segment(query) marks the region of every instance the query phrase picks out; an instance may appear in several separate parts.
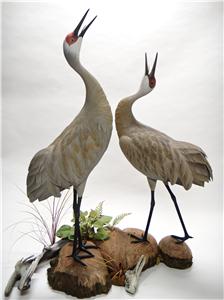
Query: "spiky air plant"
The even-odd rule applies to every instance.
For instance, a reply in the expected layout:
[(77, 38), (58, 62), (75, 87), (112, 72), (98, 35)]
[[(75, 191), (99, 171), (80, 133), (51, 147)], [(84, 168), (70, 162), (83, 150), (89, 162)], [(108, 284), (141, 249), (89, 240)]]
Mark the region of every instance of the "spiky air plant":
[(60, 222), (71, 207), (68, 203), (71, 193), (69, 189), (63, 196), (61, 196), (60, 200), (54, 198), (51, 202), (48, 200), (46, 201), (47, 205), (40, 203), (40, 206), (46, 211), (41, 211), (38, 206), (33, 203), (25, 206), (29, 209), (25, 211), (34, 218), (32, 223), (33, 227), (33, 234), (28, 234), (30, 236), (38, 241), (46, 247), (53, 245), (56, 241), (56, 237), (57, 239), (56, 233), (59, 227)]
[(16, 241), (14, 244), (24, 236), (28, 236), (43, 245), (43, 251), (38, 255), (32, 255), (26, 258), (23, 258), (16, 263), (14, 272), (12, 273), (5, 289), (5, 296), (9, 296), (15, 284), (20, 279), (18, 287), (21, 292), (29, 288), (30, 286), (31, 277), (41, 262), (49, 259), (57, 255), (61, 248), (69, 240), (63, 239), (56, 241), (57, 236), (56, 235), (59, 225), (61, 221), (71, 207), (69, 200), (71, 193), (69, 189), (60, 199), (53, 198), (51, 202), (48, 200), (46, 205), (42, 203), (38, 205), (32, 204), (28, 205), (23, 203), (26, 207), (25, 213), (29, 215), (29, 218), (24, 219), (9, 226), (8, 228), (17, 226), (21, 223), (25, 223), (31, 225), (31, 230), (26, 232), (22, 232), (20, 237)]

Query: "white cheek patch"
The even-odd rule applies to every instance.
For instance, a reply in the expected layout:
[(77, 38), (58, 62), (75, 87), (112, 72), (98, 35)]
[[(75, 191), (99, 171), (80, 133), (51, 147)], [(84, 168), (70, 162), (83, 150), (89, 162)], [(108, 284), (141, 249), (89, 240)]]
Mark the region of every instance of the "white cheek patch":
[(77, 61), (78, 60), (79, 62), (79, 55), (81, 47), (82, 39), (83, 38), (78, 38), (78, 40), (70, 45), (68, 44), (66, 40), (64, 41), (63, 46), (64, 53), (65, 57), (70, 65), (70, 66), (74, 67), (74, 65)]
[(77, 40), (71, 40), (67, 42), (69, 45), (70, 46), (76, 43)]

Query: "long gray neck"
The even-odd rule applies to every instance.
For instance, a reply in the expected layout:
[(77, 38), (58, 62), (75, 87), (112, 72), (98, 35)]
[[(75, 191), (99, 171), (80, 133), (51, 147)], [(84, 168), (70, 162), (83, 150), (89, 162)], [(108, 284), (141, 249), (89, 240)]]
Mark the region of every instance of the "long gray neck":
[(80, 75), (84, 82), (86, 90), (86, 98), (85, 103), (87, 104), (91, 104), (98, 105), (100, 100), (100, 102), (105, 101), (107, 102), (106, 96), (101, 86), (94, 76), (84, 67), (82, 65), (79, 60), (76, 64), (74, 70)]
[(84, 108), (88, 108), (92, 106), (91, 104), (92, 104), (97, 108), (100, 104), (108, 103), (104, 92), (102, 88), (98, 82), (91, 73), (87, 71), (85, 67), (82, 66), (79, 56), (81, 47), (82, 39), (83, 38), (79, 38), (75, 45), (71, 47), (67, 45), (66, 41), (64, 41), (63, 46), (64, 54), (67, 61), (70, 66), (80, 75), (84, 82), (86, 89), (86, 98)]
[(124, 134), (127, 129), (134, 125), (136, 125), (139, 123), (138, 122), (135, 118), (132, 111), (132, 107), (135, 101), (141, 97), (144, 96), (139, 90), (138, 92), (120, 101), (117, 107), (115, 115), (116, 119), (116, 126), (119, 137), (123, 134)]

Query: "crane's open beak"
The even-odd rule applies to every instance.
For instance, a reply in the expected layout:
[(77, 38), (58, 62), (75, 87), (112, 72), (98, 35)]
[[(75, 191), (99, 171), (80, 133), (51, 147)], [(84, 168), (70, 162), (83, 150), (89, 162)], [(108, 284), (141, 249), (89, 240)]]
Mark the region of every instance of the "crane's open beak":
[(147, 75), (151, 77), (154, 77), (156, 67), (158, 54), (157, 52), (156, 55), (152, 69), (149, 75), (149, 68), (147, 58), (147, 53), (145, 53), (145, 75)]
[(82, 29), (81, 33), (79, 35), (79, 31), (89, 11), (89, 9), (88, 9), (78, 24), (74, 31), (74, 35), (78, 37), (83, 37), (87, 30), (96, 18), (98, 16), (95, 16), (91, 22), (86, 26)]
[(149, 73), (149, 71), (147, 59), (147, 53), (145, 53), (145, 75), (148, 75)]
[(156, 55), (152, 69), (149, 75), (149, 77), (154, 77), (156, 67), (158, 54), (157, 52)]

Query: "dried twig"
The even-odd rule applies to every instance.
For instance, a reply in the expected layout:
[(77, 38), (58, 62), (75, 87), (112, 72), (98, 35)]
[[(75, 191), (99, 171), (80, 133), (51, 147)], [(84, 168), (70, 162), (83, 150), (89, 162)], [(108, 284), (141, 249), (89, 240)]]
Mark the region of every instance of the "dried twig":
[(28, 267), (29, 266), (23, 258), (16, 263), (14, 272), (12, 274), (9, 279), (6, 287), (4, 293), (7, 298), (10, 294), (16, 282), (16, 281), (20, 280), (21, 276), (21, 274), (25, 272)]
[(22, 275), (18, 286), (18, 289), (21, 291), (28, 289), (30, 286), (30, 284), (31, 278), (37, 268), (40, 261), (46, 252), (47, 251), (48, 251), (45, 247), (42, 252), (34, 259), (30, 265)]
[(138, 261), (137, 264), (133, 270), (128, 270), (125, 274), (125, 289), (128, 293), (132, 294), (136, 294), (135, 293), (137, 289), (138, 284), (140, 275), (146, 262), (146, 259), (144, 255), (141, 255), (141, 256)]
[(41, 262), (46, 261), (56, 256), (61, 248), (69, 241), (65, 239), (61, 239), (52, 245), (48, 247), (44, 247), (42, 252), (38, 255), (32, 255), (24, 259), (19, 260), (15, 265), (15, 269), (10, 278), (5, 289), (5, 295), (7, 298), (10, 294), (17, 281), (20, 280), (18, 287), (21, 292), (29, 288), (32, 276)]

